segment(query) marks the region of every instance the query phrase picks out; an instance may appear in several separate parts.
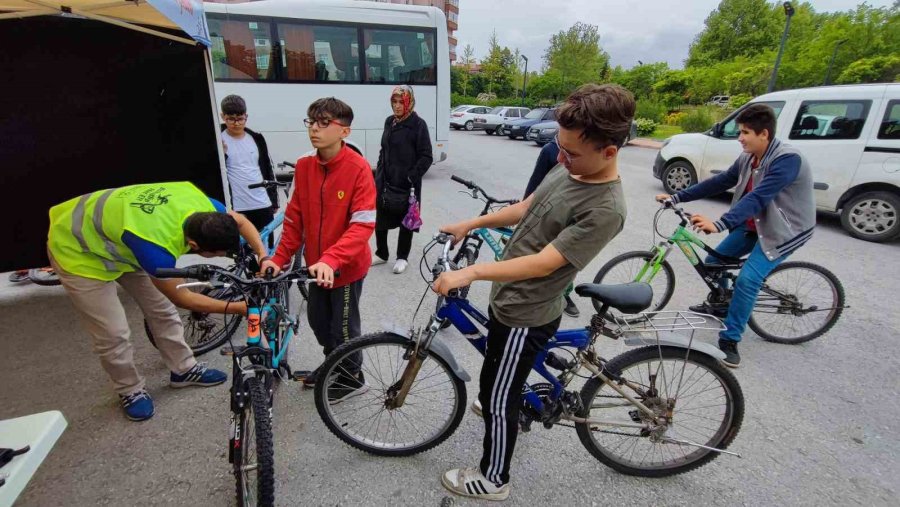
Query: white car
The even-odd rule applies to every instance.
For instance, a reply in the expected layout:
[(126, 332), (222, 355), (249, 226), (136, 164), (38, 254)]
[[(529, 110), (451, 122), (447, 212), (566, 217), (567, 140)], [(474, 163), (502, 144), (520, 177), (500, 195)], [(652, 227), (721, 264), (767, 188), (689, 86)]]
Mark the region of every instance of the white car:
[(486, 134), (491, 135), (497, 133), (497, 128), (503, 123), (508, 120), (517, 120), (526, 116), (531, 109), (524, 107), (517, 107), (499, 106), (492, 109), (487, 114), (476, 114), (474, 120), (474, 128), (480, 130), (484, 130)]
[(465, 105), (463, 106), (458, 106), (451, 111), (450, 118), (450, 126), (456, 130), (459, 130), (463, 128), (468, 131), (474, 130), (474, 120), (477, 115), (482, 115), (488, 113), (491, 109), (490, 107), (482, 106)]
[[(812, 168), (817, 209), (828, 212), (840, 212), (842, 226), (853, 236), (868, 241), (881, 242), (900, 237), (900, 84), (869, 84), (823, 87), (780, 91), (756, 97), (748, 104), (763, 103), (773, 108), (777, 117), (775, 137), (799, 149)], [(653, 167), (653, 175), (661, 179), (666, 192), (673, 193), (728, 169), (741, 152), (736, 119), (742, 108), (711, 128), (708, 132), (676, 135), (664, 141)]]

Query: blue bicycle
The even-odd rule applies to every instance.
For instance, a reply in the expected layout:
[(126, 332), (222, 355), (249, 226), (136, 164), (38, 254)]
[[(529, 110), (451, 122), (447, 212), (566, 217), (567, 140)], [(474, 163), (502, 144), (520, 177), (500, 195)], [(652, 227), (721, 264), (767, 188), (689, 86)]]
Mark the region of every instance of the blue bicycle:
[(161, 278), (188, 278), (200, 281), (183, 284), (179, 287), (229, 291), (248, 304), (246, 345), (229, 347), (233, 362), (231, 394), (232, 427), (228, 447), (228, 459), (233, 466), (238, 504), (244, 506), (274, 506), (274, 450), (272, 422), (272, 402), (278, 379), (293, 379), (293, 373), (287, 361), (289, 346), (299, 327), (299, 317), (290, 313), (287, 297), (290, 287), (295, 282), (302, 286), (309, 280), (309, 272), (303, 267), (274, 276), (268, 275), (262, 278), (244, 278), (230, 269), (211, 265), (199, 265), (180, 269), (159, 269), (156, 275)]
[[(196, 357), (220, 347), (239, 327), (242, 316), (215, 314), (182, 310), (180, 314), (183, 322), (185, 341)], [(259, 268), (255, 254), (241, 237), (240, 249), (233, 255), (234, 263), (227, 268), (232, 273), (245, 278), (252, 278)], [(280, 239), (278, 233), (284, 221), (284, 211), (280, 211), (259, 233), (269, 256), (273, 255)], [(293, 170), (277, 173), (275, 181), (264, 181), (249, 185), (248, 188), (281, 188), (284, 192), (285, 197), (289, 198), (293, 174)], [(222, 300), (238, 300), (240, 295), (230, 288), (205, 288), (200, 291), (210, 297)], [(146, 319), (144, 325), (145, 331), (151, 343), (156, 346), (155, 339)], [(299, 284), (299, 291), (304, 300), (308, 300), (308, 292), (305, 284)], [(302, 267), (302, 250), (295, 256), (294, 265)], [(294, 165), (288, 162), (283, 162), (277, 165), (283, 169), (289, 167), (293, 169)]]
[[(716, 347), (694, 339), (695, 330), (722, 328), (716, 319), (687, 312), (654, 312), (635, 324), (606, 317), (610, 309), (634, 315), (651, 306), (652, 288), (643, 283), (612, 285), (579, 284), (577, 294), (600, 301), (601, 309), (586, 328), (559, 331), (538, 356), (532, 369), (546, 381), (522, 386), (523, 404), (519, 420), (521, 431), (529, 431), (534, 421), (548, 428), (558, 424), (575, 427), (581, 442), (596, 459), (624, 474), (648, 477), (670, 476), (700, 467), (721, 453), (735, 454), (725, 450), (737, 435), (744, 415), (743, 392), (733, 375), (717, 361), (725, 357)], [(466, 406), (465, 383), (471, 378), (437, 334), (445, 318), (483, 355), (486, 345), (487, 316), (468, 301), (464, 290), (447, 297), (439, 296), (428, 324), (424, 328), (368, 335), (338, 347), (324, 362), (315, 393), (316, 408), (329, 430), (348, 445), (377, 455), (405, 456), (431, 449), (450, 437), (459, 425)], [(440, 245), (442, 253), (423, 277), (429, 285), (442, 271), (455, 269), (450, 258), (451, 236), (441, 233), (426, 247), (420, 267), (427, 270), (426, 257), (431, 249)], [(625, 340), (625, 344), (639, 347), (606, 361), (593, 346), (599, 336)], [(366, 386), (348, 386), (335, 378), (347, 378), (347, 364), (365, 373)], [(355, 388), (359, 395), (335, 401), (329, 390)], [(579, 393), (565, 389), (577, 375), (588, 379)], [(687, 331), (685, 338), (672, 331)]]

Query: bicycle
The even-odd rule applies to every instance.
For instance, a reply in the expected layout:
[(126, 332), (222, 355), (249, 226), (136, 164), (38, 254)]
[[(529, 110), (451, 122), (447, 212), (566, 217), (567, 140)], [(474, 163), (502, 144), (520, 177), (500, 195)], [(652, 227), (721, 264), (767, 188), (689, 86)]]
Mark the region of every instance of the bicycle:
[[(473, 264), (478, 258), (482, 245), (486, 243), (494, 253), (495, 260), (499, 261), (503, 253), (503, 245), (512, 235), (514, 231), (511, 227), (499, 227), (495, 228), (482, 228), (471, 231), (461, 242), (457, 253), (453, 259), (454, 265), (460, 268)], [(471, 181), (452, 175), (450, 179), (467, 187), (471, 192), (471, 198), (482, 200), (485, 204), (479, 216), (483, 216), (501, 207), (518, 203), (519, 199), (500, 200), (489, 195), (479, 186)], [(494, 237), (494, 233), (499, 235), (499, 239)], [(469, 192), (462, 191), (467, 195)]]
[[(689, 312), (669, 312), (644, 320), (642, 324), (617, 323), (605, 314), (611, 307), (633, 315), (651, 305), (652, 291), (647, 284), (635, 283), (620, 286), (578, 285), (577, 294), (599, 300), (602, 308), (585, 328), (558, 331), (538, 356), (532, 369), (547, 381), (524, 385), (519, 425), (522, 431), (529, 432), (534, 421), (549, 429), (555, 425), (575, 425), (580, 441), (595, 458), (623, 474), (661, 478), (700, 467), (721, 453), (737, 454), (726, 450), (739, 432), (744, 412), (744, 397), (734, 375), (718, 362), (725, 356), (716, 347), (693, 339), (697, 329), (721, 329), (720, 323)], [(316, 408), (329, 430), (349, 446), (380, 456), (409, 456), (435, 447), (450, 437), (459, 425), (466, 405), (465, 383), (471, 379), (437, 334), (445, 318), (483, 355), (488, 340), (480, 329), (488, 326), (488, 316), (472, 306), (462, 291), (454, 290), (449, 297), (438, 296), (435, 310), (424, 328), (368, 335), (338, 347), (325, 361), (315, 392)], [(333, 381), (352, 357), (362, 357), (361, 369), (370, 383), (378, 383), (362, 394), (337, 404), (330, 402), (329, 389), (347, 387)], [(452, 236), (440, 232), (426, 247), (420, 270), (430, 249), (441, 244), (441, 254), (429, 271), (432, 280), (453, 267), (450, 258)], [(597, 337), (623, 338), (627, 345), (641, 346), (606, 361), (594, 348)], [(585, 370), (591, 374), (580, 392), (565, 390), (568, 384)], [(664, 331), (689, 330), (690, 337), (679, 337)], [(422, 299), (431, 291), (428, 273), (422, 275), (428, 285)]]
[(178, 287), (231, 290), (247, 303), (247, 338), (245, 346), (236, 346), (231, 342), (232, 368), (232, 380), (230, 406), (232, 412), (231, 431), (228, 447), (228, 460), (233, 466), (238, 504), (245, 506), (255, 505), (270, 506), (274, 504), (274, 451), (272, 421), (272, 403), (277, 380), (282, 378), (295, 379), (287, 361), (289, 346), (299, 327), (299, 316), (290, 314), (287, 295), (293, 282), (303, 285), (310, 279), (308, 271), (303, 267), (271, 277), (246, 279), (226, 268), (210, 265), (198, 265), (185, 268), (159, 269), (156, 275), (161, 278), (189, 278), (199, 281), (182, 284)]
[[(654, 242), (658, 235), (663, 239), (650, 250), (626, 252), (612, 259), (601, 268), (594, 279), (594, 283), (644, 282), (652, 285), (655, 296), (651, 311), (662, 310), (673, 296), (675, 285), (675, 273), (666, 258), (676, 245), (709, 288), (708, 303), (722, 307), (730, 301), (732, 292), (731, 285), (746, 260), (723, 255), (705, 243), (687, 228), (692, 215), (667, 201), (656, 213), (653, 224)], [(750, 328), (764, 340), (785, 344), (796, 344), (814, 339), (824, 334), (833, 327), (846, 307), (844, 289), (836, 276), (824, 267), (806, 261), (785, 261), (775, 268), (764, 282), (748, 323)], [(659, 219), (666, 210), (672, 210), (681, 220), (672, 235), (664, 236), (658, 232)], [(709, 255), (718, 259), (720, 263), (704, 262), (695, 249), (700, 248)]]
[[(192, 350), (196, 357), (220, 347), (237, 329), (242, 319), (236, 315), (226, 315), (180, 310), (185, 331), (184, 335), (185, 341)], [(242, 238), (240, 249), (233, 254), (234, 264), (227, 269), (239, 276), (250, 279), (259, 269), (255, 254)], [(260, 232), (260, 236), (267, 251), (267, 255), (273, 255), (280, 239), (276, 234), (284, 220), (284, 211), (280, 211)], [(290, 197), (290, 187), (293, 180), (293, 172), (276, 173), (276, 180), (272, 181), (267, 180), (249, 185), (248, 188), (282, 188), (286, 198)], [(201, 291), (204, 295), (221, 300), (233, 300), (239, 295), (227, 289), (205, 289)], [(144, 323), (145, 331), (152, 345), (156, 347), (155, 338), (145, 318)], [(308, 292), (305, 284), (300, 284), (300, 293), (304, 301), (308, 301)], [(295, 264), (302, 265), (302, 257), (299, 252), (295, 259)], [(277, 165), (282, 168), (295, 166), (287, 161)]]

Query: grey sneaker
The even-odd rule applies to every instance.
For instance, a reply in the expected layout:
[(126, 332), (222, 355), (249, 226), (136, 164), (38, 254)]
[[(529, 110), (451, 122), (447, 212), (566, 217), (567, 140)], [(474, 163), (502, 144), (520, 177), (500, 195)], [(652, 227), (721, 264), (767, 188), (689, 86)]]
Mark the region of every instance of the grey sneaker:
[(720, 350), (725, 353), (726, 357), (722, 362), (725, 365), (732, 368), (738, 368), (741, 360), (738, 351), (738, 342), (736, 342), (731, 340), (719, 339), (718, 344)]

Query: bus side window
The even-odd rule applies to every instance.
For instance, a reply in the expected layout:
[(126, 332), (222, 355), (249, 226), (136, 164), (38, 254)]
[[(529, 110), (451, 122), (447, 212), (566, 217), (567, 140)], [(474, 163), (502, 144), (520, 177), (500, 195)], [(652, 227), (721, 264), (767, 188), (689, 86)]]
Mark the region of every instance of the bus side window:
[(245, 19), (237, 20), (228, 20), (224, 16), (210, 14), (208, 20), (212, 45), (211, 51), (214, 75), (217, 80), (240, 80), (269, 81), (275, 79), (273, 54), (274, 48), (271, 42), (268, 22), (262, 19), (255, 21)]

